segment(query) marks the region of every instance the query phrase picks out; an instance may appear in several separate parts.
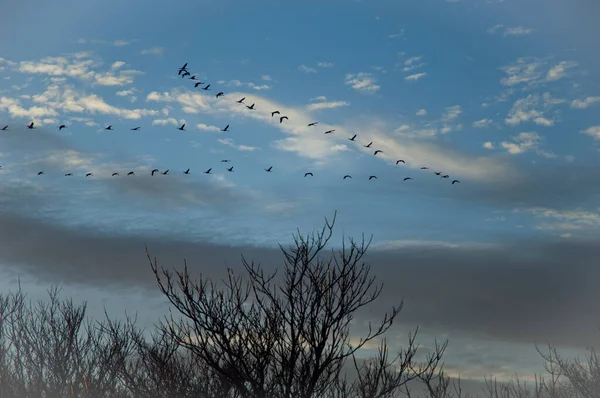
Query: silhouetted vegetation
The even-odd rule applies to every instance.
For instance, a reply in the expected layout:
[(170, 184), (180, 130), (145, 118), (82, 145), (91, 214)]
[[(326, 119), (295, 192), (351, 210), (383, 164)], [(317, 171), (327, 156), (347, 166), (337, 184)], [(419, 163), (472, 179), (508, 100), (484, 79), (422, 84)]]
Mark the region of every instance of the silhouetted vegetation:
[[(340, 250), (326, 251), (335, 223), (335, 217), (319, 231), (305, 236), (297, 234), (291, 247), (281, 247), (284, 263), (277, 273), (268, 273), (260, 265), (242, 258), (244, 275), (237, 275), (228, 269), (226, 279), (220, 283), (201, 276), (197, 279), (191, 278), (186, 263), (181, 271), (165, 270), (147, 253), (159, 289), (181, 316), (168, 316), (153, 330), (143, 330), (131, 316), (122, 321), (111, 320), (107, 314), (102, 321), (92, 321), (86, 315), (86, 305), (59, 299), (59, 289), (49, 289), (49, 301), (31, 303), (20, 288), (14, 293), (0, 296), (0, 397), (81, 397), (322, 398), (392, 398), (397, 397), (466, 398), (459, 380), (453, 380), (444, 373), (442, 358), (448, 343), (438, 344), (425, 356), (418, 360), (417, 330), (409, 335), (408, 342), (397, 354), (389, 351), (385, 335), (401, 311), (402, 303), (392, 308), (377, 325), (369, 327), (361, 337), (351, 328), (355, 314), (377, 300), (382, 289), (363, 260), (371, 241), (349, 239)], [(585, 361), (563, 359), (552, 346), (547, 353), (541, 353), (546, 362), (549, 375), (528, 386), (518, 380), (504, 384), (488, 379), (486, 392), (480, 395), (491, 398), (598, 397), (600, 390), (600, 359), (592, 349)], [(375, 341), (379, 343), (376, 357), (362, 361), (356, 355), (360, 349)]]

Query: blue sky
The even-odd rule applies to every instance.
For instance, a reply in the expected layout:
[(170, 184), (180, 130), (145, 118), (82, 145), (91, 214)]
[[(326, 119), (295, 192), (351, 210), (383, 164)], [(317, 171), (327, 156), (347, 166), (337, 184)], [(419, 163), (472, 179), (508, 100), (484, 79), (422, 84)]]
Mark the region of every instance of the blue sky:
[[(522, 243), (524, 256), (537, 257), (528, 251), (532, 244), (571, 245), (594, 243), (599, 227), (597, 154), (600, 137), (600, 57), (594, 47), (599, 31), (592, 17), (598, 5), (562, 1), (445, 1), (441, 0), (282, 2), (182, 1), (177, 3), (61, 1), (49, 5), (35, 0), (9, 6), (0, 33), (0, 124), (10, 126), (0, 134), (0, 183), (7, 194), (1, 201), (3, 214), (77, 235), (135, 237), (239, 246), (269, 246), (288, 241), (294, 229), (311, 230), (338, 209), (338, 234), (374, 234), (374, 248), (389, 250), (484, 250)], [(211, 92), (193, 88), (193, 81), (177, 77), (177, 69), (187, 61), (190, 72), (211, 85)], [(32, 260), (15, 254), (1, 260), (8, 266), (34, 265)], [(54, 246), (55, 255), (70, 264), (82, 259)], [(57, 268), (48, 276), (66, 284), (71, 277)], [(269, 115), (275, 108), (290, 118), (281, 124)], [(234, 102), (242, 97), (257, 106), (254, 112)], [(171, 174), (150, 177), (149, 171), (156, 167)], [(230, 158), (235, 171), (229, 174), (221, 160)], [(441, 180), (433, 171), (451, 175)], [(33, 120), (37, 130), (24, 129)], [(185, 122), (187, 132), (175, 128)], [(385, 151), (375, 158), (372, 149)], [(357, 133), (357, 143), (347, 139)], [(218, 131), (229, 123), (229, 132)], [(373, 149), (362, 148), (373, 140)], [(214, 175), (202, 174), (211, 167)], [(302, 177), (309, 170), (314, 178)]]

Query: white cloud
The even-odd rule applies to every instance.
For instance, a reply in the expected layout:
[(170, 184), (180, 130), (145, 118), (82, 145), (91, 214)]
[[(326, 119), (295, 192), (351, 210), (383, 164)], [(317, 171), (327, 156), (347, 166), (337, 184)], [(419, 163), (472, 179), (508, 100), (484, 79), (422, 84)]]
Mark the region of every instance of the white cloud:
[(120, 68), (123, 67), (126, 63), (122, 61), (117, 61), (112, 64), (111, 69), (115, 70)]
[(177, 119), (173, 118), (168, 118), (166, 119), (157, 119), (152, 121), (152, 125), (158, 125), (165, 126), (169, 124), (173, 125), (174, 126), (180, 126), (185, 122), (183, 121), (178, 121)]
[(247, 151), (251, 152), (259, 149), (259, 148), (251, 146), (242, 145), (238, 145), (234, 143), (233, 139), (229, 138), (224, 138), (226, 139), (218, 139), (217, 141), (222, 144), (228, 146), (229, 146), (241, 151)]
[(345, 80), (345, 84), (351, 86), (354, 90), (367, 93), (373, 93), (379, 90), (380, 86), (376, 84), (377, 82), (371, 73), (361, 72), (354, 74), (350, 73), (346, 75)]
[(506, 36), (522, 36), (531, 34), (535, 30), (527, 28), (523, 28), (522, 26), (518, 26), (516, 27), (512, 27), (505, 30), (503, 35)]
[(344, 101), (333, 101), (331, 102), (319, 102), (308, 105), (306, 108), (309, 111), (314, 111), (326, 109), (332, 109), (347, 106), (351, 105), (349, 104), (351, 103)]
[(114, 46), (119, 47), (127, 46), (134, 42), (134, 40), (129, 41), (123, 40), (117, 40), (113, 42), (113, 44)]
[(550, 208), (538, 207), (517, 210), (531, 214), (538, 220), (542, 220), (535, 229), (551, 231), (571, 231), (589, 228), (596, 228), (600, 226), (600, 214), (596, 212), (592, 212), (579, 208), (572, 210), (559, 210)]
[(308, 73), (317, 73), (316, 69), (309, 67), (305, 65), (300, 65), (298, 69), (303, 72)]
[(507, 77), (501, 79), (501, 84), (505, 86), (512, 86), (524, 84), (535, 84), (543, 77), (543, 73), (540, 69), (546, 64), (536, 58), (528, 57), (526, 58), (520, 58), (512, 64), (498, 68), (507, 74)]
[(495, 32), (503, 27), (503, 24), (498, 24), (492, 27), (488, 28), (486, 32), (489, 34), (494, 34)]
[(427, 114), (427, 113), (426, 109), (421, 109), (416, 112), (417, 117), (418, 116), (426, 116)]
[(321, 101), (323, 102), (327, 100), (327, 97), (325, 96), (318, 96), (309, 100), (312, 101)]
[(483, 146), (483, 148), (491, 150), (495, 148), (494, 144), (492, 142), (488, 141), (486, 142), (484, 142), (482, 146)]
[(590, 136), (597, 140), (600, 140), (600, 125), (596, 126), (594, 126), (590, 127), (583, 131), (582, 132), (582, 133)]
[(596, 96), (594, 97), (590, 96), (582, 99), (576, 99), (572, 101), (570, 107), (576, 109), (583, 109), (587, 108), (591, 105), (600, 102), (600, 96)]
[(516, 155), (524, 153), (530, 151), (534, 151), (540, 156), (548, 158), (553, 158), (557, 156), (554, 153), (546, 151), (540, 149), (542, 139), (537, 133), (533, 132), (523, 132), (518, 135), (513, 137), (512, 138), (513, 142), (501, 142), (501, 147), (507, 150), (508, 153)]
[(560, 79), (566, 76), (567, 70), (578, 66), (578, 63), (574, 61), (561, 61), (547, 72), (546, 80), (551, 81), (555, 81)]
[(258, 85), (254, 83), (250, 82), (241, 82), (240, 80), (236, 80), (226, 81), (220, 80), (222, 81), (218, 81), (218, 84), (223, 84), (227, 86), (228, 87), (240, 87), (244, 86), (258, 91), (267, 90), (271, 88), (270, 86), (265, 84), (261, 85)]
[(405, 77), (404, 79), (408, 81), (417, 81), (422, 78), (426, 76), (427, 74), (426, 72), (422, 72), (422, 73), (413, 74)]
[(165, 50), (165, 48), (163, 47), (153, 47), (151, 48), (145, 49), (140, 52), (140, 54), (145, 55), (152, 55), (161, 56), (164, 54)]
[(473, 127), (478, 128), (483, 128), (487, 127), (491, 125), (493, 121), (491, 119), (487, 119), (485, 118), (473, 122), (472, 125)]
[(207, 125), (202, 123), (201, 123), (194, 126), (198, 129), (203, 131), (216, 132), (220, 133), (221, 132), (221, 128), (214, 126)]
[(416, 57), (412, 57), (406, 60), (404, 63), (405, 66), (410, 66), (414, 64), (422, 59), (422, 56), (414, 56)]
[(322, 61), (317, 63), (317, 66), (323, 68), (330, 68), (334, 66), (334, 64), (330, 62), (324, 62)]
[[(537, 94), (529, 94), (527, 97), (517, 100), (513, 105), (505, 119), (505, 123), (512, 126), (515, 126), (525, 122), (532, 122), (537, 125), (546, 126), (550, 126), (554, 125), (554, 120), (545, 116), (545, 111), (538, 109), (540, 102), (540, 96)], [(543, 108), (548, 109), (557, 104), (564, 102), (564, 100), (555, 99), (551, 98), (546, 92), (543, 97)]]
[(272, 81), (272, 77), (269, 75), (262, 75), (261, 78), (262, 80), (267, 81)]
[(402, 37), (404, 34), (404, 29), (401, 29), (400, 32), (388, 35), (387, 37), (391, 39)]
[(126, 90), (118, 91), (115, 93), (117, 96), (124, 97), (129, 97), (129, 98), (131, 102), (135, 102), (137, 100), (137, 96), (135, 94), (135, 89), (129, 89), (131, 90)]
[(462, 109), (460, 105), (455, 105), (453, 106), (447, 107), (444, 112), (441, 119), (444, 122), (448, 122), (456, 119), (463, 113)]

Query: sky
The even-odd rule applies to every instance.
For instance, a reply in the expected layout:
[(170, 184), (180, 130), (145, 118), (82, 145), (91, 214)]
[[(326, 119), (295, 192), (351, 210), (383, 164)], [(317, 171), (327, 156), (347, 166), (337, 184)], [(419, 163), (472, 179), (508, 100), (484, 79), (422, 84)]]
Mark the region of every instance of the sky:
[[(220, 278), (227, 266), (238, 266), (241, 252), (275, 266), (282, 263), (276, 243), (289, 243), (296, 228), (308, 233), (338, 210), (335, 240), (347, 236), (374, 235), (370, 261), (378, 278), (386, 283), (380, 309), (405, 299), (398, 335), (420, 324), (425, 341), (449, 337), (448, 370), (479, 381), (486, 375), (508, 378), (515, 372), (529, 377), (543, 368), (533, 343), (553, 342), (571, 354), (598, 342), (597, 242), (600, 225), (598, 153), (600, 137), (600, 56), (596, 50), (600, 29), (594, 19), (600, 5), (589, 0), (496, 0), (310, 1), (298, 2), (209, 0), (170, 2), (27, 1), (7, 5), (0, 31), (0, 127), (9, 126), (0, 133), (0, 262), (4, 274), (3, 291), (14, 289), (18, 278), (32, 295), (42, 297), (49, 284), (60, 284), (68, 295), (87, 302), (99, 317), (105, 304), (118, 317), (124, 311), (138, 311), (148, 325), (168, 309), (156, 290), (144, 253), (145, 244), (167, 267), (180, 267), (184, 258), (199, 272)], [(183, 64), (203, 85), (177, 74)], [(169, 174), (149, 175), (154, 167)], [(288, 120), (270, 116), (277, 109)]]

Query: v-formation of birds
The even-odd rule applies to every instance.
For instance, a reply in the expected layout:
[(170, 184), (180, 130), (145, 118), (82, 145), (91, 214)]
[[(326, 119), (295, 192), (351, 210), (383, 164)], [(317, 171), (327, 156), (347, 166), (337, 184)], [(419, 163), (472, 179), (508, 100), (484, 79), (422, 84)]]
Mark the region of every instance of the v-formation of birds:
[[(189, 79), (195, 81), (194, 86), (196, 88), (204, 84), (207, 85), (201, 89), (209, 92), (211, 84), (199, 81), (196, 76), (191, 74), (187, 68), (188, 63), (185, 63), (182, 67), (178, 69), (178, 75), (184, 78), (190, 75)], [(283, 123), (285, 120), (289, 120), (288, 116), (282, 115), (280, 111), (276, 110), (271, 112), (271, 117), (279, 116), (279, 123)], [(246, 108), (253, 111), (256, 110), (255, 103), (248, 105), (245, 103), (246, 97), (243, 97), (235, 102), (246, 106)], [(153, 176), (157, 173), (167, 176), (170, 170), (161, 171), (157, 169), (153, 169), (150, 174)], [(443, 179), (448, 179), (450, 176), (441, 172), (433, 173)], [(376, 156), (384, 151), (380, 149), (376, 149), (372, 155)], [(303, 177), (312, 177), (315, 175), (311, 172), (306, 172)], [(313, 127), (319, 125), (316, 121), (308, 124), (308, 127)], [(404, 160), (400, 159), (396, 161), (396, 165), (405, 164)], [(29, 129), (35, 129), (33, 121), (26, 127)], [(331, 134), (335, 132), (335, 128), (324, 132), (324, 134)], [(378, 179), (376, 175), (371, 175), (368, 179), (369, 181)], [(354, 134), (349, 140), (355, 142), (358, 134)], [(342, 180), (351, 179), (352, 175), (344, 175)], [(226, 95), (221, 91), (216, 94), (217, 98)], [(185, 123), (177, 129), (185, 132)], [(229, 131), (229, 124), (220, 131), (226, 132)], [(92, 172), (87, 172), (84, 177), (90, 177), (94, 175)], [(58, 127), (59, 131), (67, 127), (66, 125), (62, 124)], [(104, 130), (114, 131), (111, 124)], [(264, 170), (267, 172), (273, 172), (273, 166)], [(130, 171), (125, 175), (130, 176), (135, 175), (134, 171)], [(141, 127), (136, 127), (129, 129), (132, 131), (138, 131)], [(111, 176), (115, 177), (121, 175), (117, 172), (113, 172)], [(367, 148), (371, 148), (373, 141), (363, 147)], [(229, 172), (233, 172), (234, 166), (226, 168)], [(413, 180), (413, 177), (405, 177), (403, 181)], [(453, 185), (461, 181), (455, 179), (450, 183)], [(206, 174), (211, 174), (212, 168), (203, 172)], [(6, 131), (9, 126), (7, 125), (0, 129), (2, 131)], [(72, 177), (74, 174), (70, 172), (63, 175)], [(190, 174), (190, 169), (186, 169), (183, 174)], [(231, 160), (222, 160), (223, 163), (229, 163)], [(428, 170), (428, 167), (424, 166), (420, 170)], [(37, 175), (44, 175), (44, 171), (40, 171)]]

